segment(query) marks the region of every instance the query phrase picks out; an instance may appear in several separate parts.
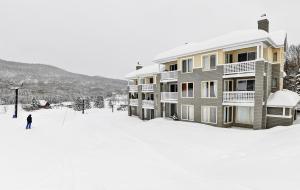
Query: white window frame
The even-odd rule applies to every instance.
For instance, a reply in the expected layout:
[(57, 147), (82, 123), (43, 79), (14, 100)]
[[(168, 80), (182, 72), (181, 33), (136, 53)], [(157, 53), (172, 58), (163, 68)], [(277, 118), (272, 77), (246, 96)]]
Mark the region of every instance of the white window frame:
[[(213, 124), (217, 124), (218, 123), (217, 118), (218, 120), (218, 111), (217, 106), (201, 106), (201, 114), (200, 112), (201, 116), (201, 122), (204, 123)], [(209, 119), (210, 117), (210, 110), (211, 108), (215, 108), (216, 110), (216, 122), (214, 123), (210, 121), (209, 122), (202, 120), (205, 118), (202, 117), (202, 113), (204, 108), (209, 108), (208, 117)]]
[[(178, 64), (176, 63), (172, 64), (170, 64), (169, 67), (169, 71), (177, 71), (178, 69)], [(171, 70), (172, 65), (173, 66), (175, 67), (176, 65), (177, 69), (175, 70)]]
[[(232, 91), (234, 91), (233, 89), (235, 88), (233, 88), (234, 87), (234, 80), (230, 80), (230, 79), (228, 80), (228, 79), (224, 80), (224, 91), (227, 91), (225, 90), (226, 89), (226, 86), (228, 88), (228, 91), (229, 91), (229, 87), (230, 85), (229, 85), (230, 83), (229, 82), (231, 82), (231, 86), (232, 86)], [(225, 83), (228, 82), (227, 84)], [(228, 85), (227, 85), (228, 84)]]
[[(214, 99), (218, 98), (218, 86), (217, 82), (219, 81), (216, 80), (213, 80), (209, 81), (201, 81), (201, 98), (207, 98)], [(208, 88), (209, 96), (207, 97), (204, 96), (203, 87), (202, 89), (203, 83), (211, 83), (209, 82), (214, 82), (214, 83), (216, 86), (216, 90), (215, 94), (216, 96), (215, 97), (211, 97), (210, 92), (210, 85), (208, 85)]]
[[(194, 121), (194, 105), (184, 104), (182, 104), (181, 107), (181, 120), (186, 121)], [(193, 119), (190, 119), (189, 112), (188, 110), (187, 114), (188, 112), (188, 118), (187, 119), (183, 119), (182, 114), (183, 116), (183, 111), (182, 111), (184, 106), (186, 106), (192, 109), (193, 111)]]
[[(201, 56), (201, 61), (202, 71), (209, 71), (216, 70), (217, 69), (218, 61), (218, 53), (216, 52), (212, 52), (214, 53), (205, 54)], [(203, 62), (204, 57), (209, 56), (209, 66), (210, 64), (210, 57), (211, 55), (215, 55), (216, 57), (216, 62), (215, 69), (210, 69), (210, 66), (209, 69), (205, 69), (204, 66), (204, 60)]]
[[(255, 78), (247, 78), (243, 79), (237, 79), (236, 82), (236, 91), (241, 91), (239, 90), (238, 89), (238, 83), (239, 81), (243, 81), (254, 80), (254, 84), (255, 82)], [(255, 87), (254, 85), (254, 90), (252, 91), (255, 91)], [(248, 91), (247, 89), (246, 91)], [(247, 88), (247, 85), (246, 86)]]
[[(224, 124), (228, 124), (233, 123), (233, 114), (234, 114), (233, 110), (233, 106), (228, 106), (224, 106), (224, 116), (223, 120)], [(225, 122), (225, 113), (227, 109), (229, 112), (230, 108), (231, 107), (231, 119), (230, 117), (231, 121), (229, 122)], [(227, 115), (228, 117), (228, 114)]]
[[(272, 106), (268, 106), (267, 109), (270, 108), (282, 108), (283, 110), (283, 111), (282, 115), (279, 115), (267, 114), (268, 117), (274, 117), (285, 118), (289, 118), (293, 117), (292, 112), (292, 107), (280, 107)], [(289, 109), (289, 115), (285, 115), (286, 111), (286, 109)]]
[(239, 121), (237, 121), (237, 114), (239, 107), (243, 107), (241, 106), (237, 106), (235, 110), (235, 114), (236, 118), (235, 116), (235, 122), (241, 124), (253, 125), (254, 121), (254, 107), (248, 107), (253, 109), (253, 120), (251, 124), (251, 122), (245, 123), (243, 123)]
[[(186, 58), (182, 58), (181, 61), (181, 73), (184, 74), (189, 73), (193, 73), (194, 67), (194, 57), (188, 57)], [(187, 61), (188, 60), (191, 59), (192, 61), (192, 67), (191, 72), (183, 72), (183, 61), (186, 60)]]
[[(180, 86), (181, 96), (181, 98), (194, 98), (194, 91), (195, 87), (194, 82), (182, 82)], [(193, 96), (192, 97), (186, 96), (188, 97), (183, 97), (182, 92), (183, 94), (182, 88), (182, 84), (187, 84), (187, 90), (188, 92), (188, 83), (192, 83), (193, 85)], [(189, 93), (187, 93), (187, 94), (188, 94)]]

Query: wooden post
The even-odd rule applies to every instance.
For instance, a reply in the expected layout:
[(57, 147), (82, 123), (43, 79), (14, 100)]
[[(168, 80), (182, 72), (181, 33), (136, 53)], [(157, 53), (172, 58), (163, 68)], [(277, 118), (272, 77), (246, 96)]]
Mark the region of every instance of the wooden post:
[(82, 114), (84, 114), (85, 105), (84, 100), (83, 98), (82, 105)]
[(15, 113), (13, 117), (13, 118), (17, 118), (18, 112), (18, 89), (15, 89)]

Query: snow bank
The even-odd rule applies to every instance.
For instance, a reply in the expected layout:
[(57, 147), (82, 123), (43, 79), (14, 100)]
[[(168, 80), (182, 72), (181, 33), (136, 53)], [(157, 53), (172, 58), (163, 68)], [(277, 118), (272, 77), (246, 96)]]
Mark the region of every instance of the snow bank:
[(154, 62), (160, 63), (165, 61), (163, 60), (170, 60), (175, 59), (178, 57), (189, 55), (200, 52), (210, 51), (218, 49), (221, 49), (225, 47), (235, 46), (243, 43), (258, 42), (268, 40), (275, 43), (274, 45), (279, 46), (284, 45), (284, 41), (286, 36), (286, 31), (280, 31), (272, 32), (268, 33), (262, 30), (248, 30), (236, 31), (205, 41), (198, 43), (189, 43), (175, 48), (164, 52), (159, 54), (154, 58)]
[(300, 96), (296, 93), (289, 90), (283, 89), (285, 90), (277, 91), (274, 93), (270, 94), (270, 95), (267, 101), (267, 106), (282, 107), (293, 107), (297, 105), (300, 101)]

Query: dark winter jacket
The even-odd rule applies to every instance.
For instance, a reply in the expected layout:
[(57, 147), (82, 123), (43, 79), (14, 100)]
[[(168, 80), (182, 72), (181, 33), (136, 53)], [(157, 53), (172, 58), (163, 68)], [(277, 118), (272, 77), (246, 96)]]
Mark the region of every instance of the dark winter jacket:
[(28, 123), (32, 123), (32, 118), (30, 114), (27, 118), (27, 121)]

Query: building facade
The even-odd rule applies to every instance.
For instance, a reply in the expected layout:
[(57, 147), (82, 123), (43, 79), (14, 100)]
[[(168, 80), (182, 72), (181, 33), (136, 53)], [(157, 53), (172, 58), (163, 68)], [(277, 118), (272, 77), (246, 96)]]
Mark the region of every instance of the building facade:
[[(203, 123), (215, 126), (224, 127), (229, 127), (233, 126), (257, 129), (263, 129), (275, 126), (271, 118), (281, 119), (287, 121), (282, 123), (287, 125), (293, 122), (295, 110), (292, 106), (284, 118), (277, 115), (269, 114), (277, 106), (268, 107), (267, 102), (270, 95), (275, 92), (283, 90), (283, 82), (286, 42), (286, 32), (277, 32), (269, 33), (269, 23), (268, 19), (264, 17), (258, 21), (258, 29), (246, 31), (240, 31), (234, 32), (200, 43), (189, 43), (171, 50), (159, 54), (154, 60), (155, 64), (144, 68), (138, 67), (137, 70), (127, 76), (127, 78), (130, 82), (129, 89), (129, 107), (128, 112), (130, 116), (135, 115), (143, 119), (152, 119), (158, 117), (175, 117), (180, 120)], [(282, 105), (279, 109), (284, 109)]]

